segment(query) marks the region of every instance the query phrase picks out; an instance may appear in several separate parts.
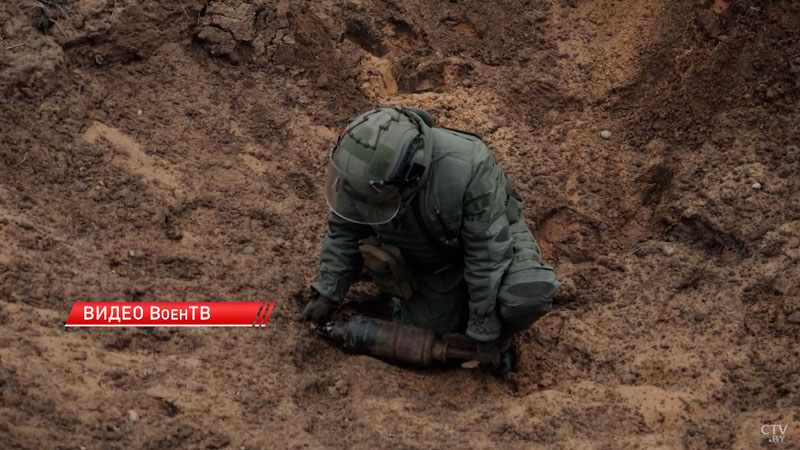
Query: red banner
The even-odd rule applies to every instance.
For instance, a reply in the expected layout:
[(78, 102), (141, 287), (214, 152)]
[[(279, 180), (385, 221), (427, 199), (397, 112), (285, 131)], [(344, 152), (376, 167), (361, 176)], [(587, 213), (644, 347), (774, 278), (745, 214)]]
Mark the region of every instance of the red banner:
[(275, 302), (102, 302), (75, 302), (65, 326), (72, 327), (141, 327), (168, 326), (191, 327), (224, 327), (265, 326), (274, 306)]

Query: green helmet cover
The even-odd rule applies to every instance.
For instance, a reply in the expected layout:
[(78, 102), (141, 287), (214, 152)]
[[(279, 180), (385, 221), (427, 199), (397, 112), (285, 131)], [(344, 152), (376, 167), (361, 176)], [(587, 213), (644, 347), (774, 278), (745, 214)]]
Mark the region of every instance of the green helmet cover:
[(377, 225), (391, 221), (400, 209), (402, 202), (423, 185), (430, 165), (432, 147), (428, 124), (414, 111), (401, 107), (375, 109), (360, 115), (346, 127), (330, 152), (328, 176), (326, 184), (326, 201), (333, 212), (350, 221), (364, 224)]

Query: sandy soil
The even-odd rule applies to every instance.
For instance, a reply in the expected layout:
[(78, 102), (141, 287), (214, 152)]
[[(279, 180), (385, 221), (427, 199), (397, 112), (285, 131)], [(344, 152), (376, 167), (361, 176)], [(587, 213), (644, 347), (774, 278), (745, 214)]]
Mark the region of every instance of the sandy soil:
[[(6, 448), (438, 448), (800, 448), (800, 83), (800, 4), (794, 1), (648, 0), (419, 1), (292, 1), (14, 0), (0, 4), (0, 355), (0, 446)], [(399, 103), (426, 108), (446, 126), (476, 131), (488, 142), (523, 194), (534, 233), (565, 284), (554, 311), (517, 339), (521, 370), (503, 380), (468, 370), (410, 370), (361, 356), (349, 356), (308, 333), (297, 321), (315, 265), (326, 213), (321, 187), (327, 146), (347, 118), (372, 106)], [(277, 302), (267, 329), (65, 329), (63, 325), (73, 301), (266, 300)], [(362, 283), (340, 315), (383, 312), (371, 288)], [(766, 444), (761, 424), (788, 425), (784, 444)]]

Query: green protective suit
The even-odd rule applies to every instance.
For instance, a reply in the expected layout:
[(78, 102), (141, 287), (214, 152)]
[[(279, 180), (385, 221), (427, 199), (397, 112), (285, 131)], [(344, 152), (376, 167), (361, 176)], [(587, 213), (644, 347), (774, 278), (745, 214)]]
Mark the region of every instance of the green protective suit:
[[(525, 223), (522, 202), (514, 192), (509, 181), (483, 142), (475, 136), (442, 128), (430, 128), (433, 139), (433, 154), (427, 183), (413, 198), (406, 201), (397, 216), (389, 223), (374, 226), (352, 223), (331, 212), (320, 256), (320, 273), (310, 286), (318, 293), (337, 302), (343, 299), (351, 283), (364, 266), (358, 243), (372, 236), (400, 249), (417, 285), (417, 290), (410, 300), (395, 299), (394, 320), (445, 333), (462, 332), (479, 341), (491, 341), (525, 329), (548, 311), (560, 286), (552, 267), (542, 262), (539, 248)], [(461, 252), (448, 251), (433, 239), (457, 235)], [(425, 229), (419, 225), (418, 217), (425, 222)]]

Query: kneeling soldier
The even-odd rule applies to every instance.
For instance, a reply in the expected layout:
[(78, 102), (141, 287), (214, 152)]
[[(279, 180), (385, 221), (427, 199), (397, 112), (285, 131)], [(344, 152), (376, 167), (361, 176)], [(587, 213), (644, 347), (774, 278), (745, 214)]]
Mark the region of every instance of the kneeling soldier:
[(375, 109), (358, 117), (345, 128), (330, 151), (326, 195), (331, 212), (320, 256), (320, 274), (310, 285), (318, 295), (304, 309), (302, 319), (316, 323), (327, 321), (363, 267), (367, 268), (381, 293), (394, 300), (394, 320), (443, 333), (462, 332), (477, 342), (481, 367), (501, 375), (513, 370), (515, 359), (509, 344), (509, 335), (522, 331), (549, 311), (560, 286), (552, 267), (541, 261), (540, 249), (526, 225), (522, 201), (484, 143), (474, 135), (435, 126), (429, 114), (415, 108), (395, 107)]

